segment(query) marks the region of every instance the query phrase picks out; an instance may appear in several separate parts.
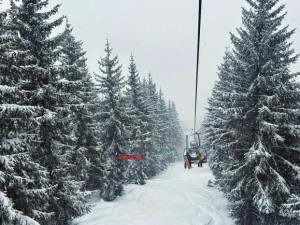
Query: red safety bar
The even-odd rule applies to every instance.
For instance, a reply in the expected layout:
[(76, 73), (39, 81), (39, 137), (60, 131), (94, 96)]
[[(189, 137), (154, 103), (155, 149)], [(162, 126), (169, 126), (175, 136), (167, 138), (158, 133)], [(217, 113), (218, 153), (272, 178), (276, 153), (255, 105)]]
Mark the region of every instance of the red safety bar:
[(143, 160), (144, 158), (144, 156), (142, 155), (118, 155), (117, 158), (117, 160)]

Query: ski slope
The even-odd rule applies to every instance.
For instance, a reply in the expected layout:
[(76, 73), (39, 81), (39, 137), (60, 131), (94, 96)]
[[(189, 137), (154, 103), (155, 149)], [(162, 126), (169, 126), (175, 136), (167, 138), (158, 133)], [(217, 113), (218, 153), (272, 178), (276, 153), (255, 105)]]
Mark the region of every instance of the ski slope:
[(89, 214), (75, 220), (73, 225), (234, 225), (233, 220), (228, 216), (227, 203), (222, 193), (213, 188), (207, 186), (208, 180), (213, 180), (213, 176), (206, 163), (203, 168), (199, 168), (194, 165), (191, 170), (184, 169), (183, 162), (172, 163), (166, 171), (150, 180), (144, 186), (134, 185), (126, 185), (124, 195), (111, 202), (97, 201)]

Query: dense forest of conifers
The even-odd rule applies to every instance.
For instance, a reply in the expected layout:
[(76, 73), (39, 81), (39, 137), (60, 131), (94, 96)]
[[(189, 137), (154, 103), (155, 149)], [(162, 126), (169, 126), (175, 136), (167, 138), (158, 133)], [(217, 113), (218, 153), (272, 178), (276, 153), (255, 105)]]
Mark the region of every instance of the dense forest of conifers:
[[(47, 11), (48, 0), (12, 0), (10, 9), (0, 12), (0, 208), (0, 224), (23, 224), (68, 225), (75, 218), (87, 213), (90, 209), (87, 203), (91, 193), (98, 193), (102, 199), (110, 201), (121, 195), (125, 184), (141, 184), (167, 167), (177, 157), (173, 145), (181, 142), (181, 130), (174, 102), (166, 101), (150, 75), (140, 80), (133, 55), (129, 57), (128, 69), (122, 68), (108, 40), (103, 52), (99, 51), (99, 69), (93, 76), (89, 73), (81, 40), (77, 41), (72, 34), (72, 26), (64, 16), (50, 22), (54, 15), (58, 15), (59, 5)], [(295, 54), (290, 40), (295, 31), (282, 24), (286, 14), (283, 5), (276, 4), (281, 0), (246, 0), (250, 7), (242, 11), (243, 28), (237, 29), (237, 35), (231, 34), (232, 48), (227, 50), (208, 104), (208, 112), (202, 128), (202, 147), (207, 150), (209, 163), (216, 179), (215, 184), (228, 198), (230, 214), (238, 225), (299, 225), (300, 210), (300, 85), (296, 78), (300, 73), (291, 73), (290, 66), (297, 61), (299, 55)], [(144, 155), (144, 161), (117, 161), (117, 155)], [(53, 35), (53, 29), (66, 25), (64, 31), (57, 35)]]
[[(141, 184), (167, 167), (176, 158), (175, 143), (181, 143), (181, 130), (177, 112), (174, 102), (164, 100), (162, 91), (158, 90), (150, 75), (141, 80), (132, 54), (129, 58), (129, 68), (123, 70), (108, 41), (103, 52), (99, 52), (99, 71), (92, 76), (88, 70), (82, 43), (74, 38), (71, 25), (63, 16), (49, 23), (51, 17), (58, 14), (59, 5), (47, 11), (48, 0), (22, 0), (12, 2), (9, 10), (0, 13), (0, 176), (0, 224), (49, 224), (68, 225), (75, 218), (89, 212), (87, 201), (92, 190), (98, 192), (103, 199), (110, 201), (122, 194), (123, 186), (130, 183)], [(143, 155), (145, 160), (137, 161), (117, 160), (117, 155)], [(53, 36), (53, 29), (64, 24), (65, 28), (63, 32)]]

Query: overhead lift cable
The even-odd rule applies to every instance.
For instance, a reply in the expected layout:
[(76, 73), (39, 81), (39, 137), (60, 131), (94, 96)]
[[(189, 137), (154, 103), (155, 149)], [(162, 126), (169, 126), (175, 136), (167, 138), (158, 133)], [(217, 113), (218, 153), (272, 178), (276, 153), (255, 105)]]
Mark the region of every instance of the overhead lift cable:
[(202, 0), (199, 0), (199, 4), (198, 21), (198, 31), (197, 48), (197, 57), (196, 74), (196, 81), (195, 98), (195, 106), (194, 123), (194, 132), (196, 132), (196, 128), (197, 110), (197, 100), (198, 82), (198, 77), (199, 65), (199, 61), (200, 43), (200, 39), (201, 21), (202, 4)]

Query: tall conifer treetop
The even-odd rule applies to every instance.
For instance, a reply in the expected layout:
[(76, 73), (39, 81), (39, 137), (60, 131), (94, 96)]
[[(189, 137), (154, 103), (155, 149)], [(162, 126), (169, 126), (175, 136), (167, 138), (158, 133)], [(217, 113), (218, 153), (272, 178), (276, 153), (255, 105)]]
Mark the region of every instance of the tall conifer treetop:
[(21, 36), (30, 43), (29, 46), (31, 54), (38, 60), (38, 65), (42, 67), (51, 65), (56, 61), (52, 61), (58, 59), (59, 53), (58, 47), (62, 39), (62, 35), (59, 35), (52, 38), (49, 38), (54, 28), (62, 24), (64, 18), (63, 16), (51, 22), (45, 22), (48, 20), (58, 12), (60, 5), (57, 5), (49, 11), (43, 12), (39, 11), (49, 5), (49, 0), (21, 0), (21, 5), (17, 6), (13, 0), (11, 0), (11, 16), (14, 23), (13, 28), (19, 31)]
[(130, 64), (128, 68), (129, 70), (129, 74), (127, 84), (128, 82), (128, 92), (129, 92), (131, 96), (129, 96), (134, 106), (138, 108), (138, 99), (141, 98), (141, 92), (139, 76), (138, 72), (136, 68), (136, 64), (135, 64), (133, 55), (131, 52), (130, 60)]
[(126, 152), (125, 139), (128, 138), (128, 132), (125, 123), (127, 119), (126, 110), (122, 94), (122, 90), (125, 84), (121, 72), (121, 67), (118, 63), (118, 56), (112, 57), (112, 50), (107, 39), (107, 41), (105, 50), (106, 56), (98, 61), (101, 75), (95, 74), (95, 78), (99, 83), (99, 87), (98, 91), (102, 94), (101, 109), (99, 113), (99, 118), (101, 122), (101, 138), (103, 151), (101, 155), (103, 164), (102, 173), (102, 183), (100, 188), (101, 190), (100, 195), (107, 200), (112, 200), (117, 196), (121, 194), (123, 189), (122, 184), (124, 181), (125, 164), (116, 159), (117, 155), (123, 154)]

